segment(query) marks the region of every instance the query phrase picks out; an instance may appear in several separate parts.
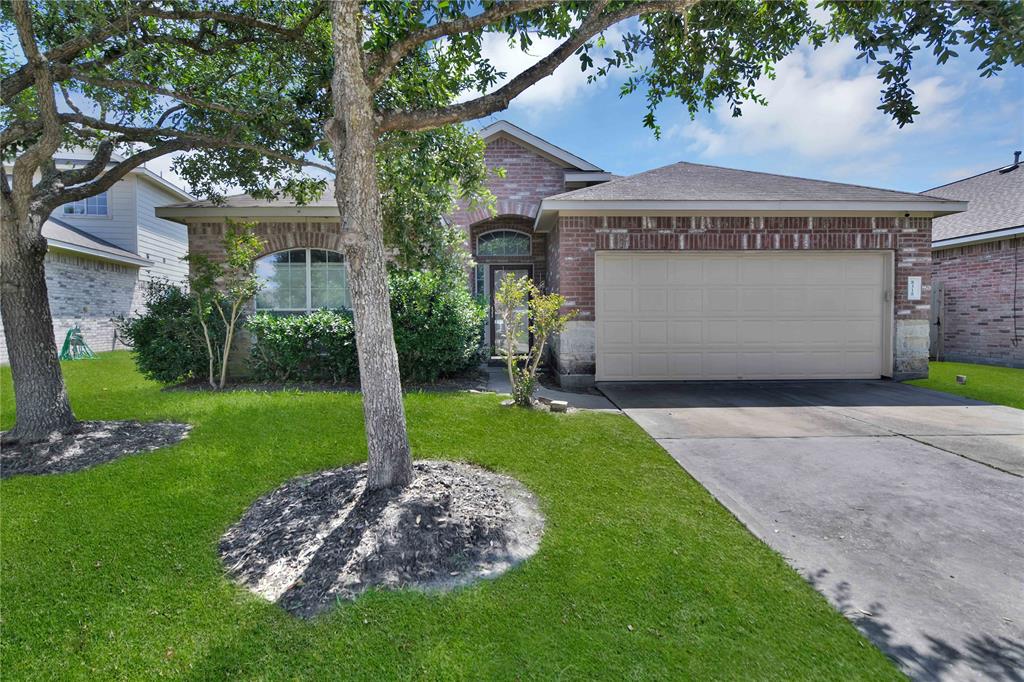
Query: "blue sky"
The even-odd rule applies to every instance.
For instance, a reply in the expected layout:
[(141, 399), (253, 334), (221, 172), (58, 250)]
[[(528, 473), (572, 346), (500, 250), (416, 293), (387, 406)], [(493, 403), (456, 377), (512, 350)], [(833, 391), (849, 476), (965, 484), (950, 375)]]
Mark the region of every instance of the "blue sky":
[[(981, 79), (975, 70), (981, 58), (968, 54), (938, 67), (924, 50), (912, 76), (921, 116), (901, 130), (878, 110), (880, 88), (873, 69), (856, 60), (851, 43), (839, 43), (815, 51), (803, 47), (779, 64), (777, 80), (763, 83), (769, 106), (748, 105), (738, 120), (721, 111), (700, 114), (693, 122), (680, 105), (665, 105), (659, 113), (664, 135), (659, 141), (642, 124), (644, 96), (618, 97), (619, 78), (588, 85), (575, 63), (563, 65), (555, 74), (518, 98), (508, 110), (481, 122), (505, 119), (608, 170), (626, 175), (682, 160), (913, 191), (919, 191), (1009, 163), (1013, 150), (1024, 149), (1024, 69), (1009, 69), (990, 79)], [(510, 50), (497, 39), (487, 46), (493, 62), (513, 75), (535, 59)], [(544, 56), (546, 45), (538, 45), (536, 57)]]

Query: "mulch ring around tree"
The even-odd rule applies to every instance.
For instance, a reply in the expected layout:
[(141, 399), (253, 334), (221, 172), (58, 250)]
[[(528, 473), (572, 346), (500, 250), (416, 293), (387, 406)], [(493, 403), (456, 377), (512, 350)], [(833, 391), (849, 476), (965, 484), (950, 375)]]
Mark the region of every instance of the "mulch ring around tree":
[(76, 472), (123, 457), (148, 452), (174, 444), (186, 438), (192, 427), (188, 424), (168, 422), (107, 421), (82, 421), (67, 433), (55, 433), (47, 440), (40, 443), (4, 445), (0, 454), (0, 478), (27, 474), (32, 475)]
[(443, 461), (416, 461), (412, 484), (401, 490), (366, 491), (366, 464), (294, 478), (254, 503), (220, 540), (220, 555), (229, 575), (238, 583), (293, 614), (308, 618), (372, 588), (444, 591), (486, 578), (494, 578), (537, 552), (545, 524), (535, 496), (515, 479), (463, 463)]

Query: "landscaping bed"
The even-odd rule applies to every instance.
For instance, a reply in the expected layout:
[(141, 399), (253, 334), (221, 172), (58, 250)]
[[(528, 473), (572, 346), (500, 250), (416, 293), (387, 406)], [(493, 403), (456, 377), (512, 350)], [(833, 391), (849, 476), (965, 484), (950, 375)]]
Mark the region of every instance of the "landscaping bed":
[[(166, 392), (136, 373), (128, 353), (111, 353), (95, 361), (64, 363), (73, 407), (82, 420), (184, 421), (195, 425), (188, 439), (169, 449), (61, 476), (20, 476), (0, 482), (4, 513), (0, 517), (3, 631), (0, 665), (7, 679), (146, 679), (164, 677), (199, 679), (711, 679), (901, 679), (898, 670), (777, 555), (757, 540), (631, 421), (618, 415), (581, 412), (570, 420), (538, 411), (502, 409), (498, 395), (412, 392), (405, 397), (412, 447), (418, 459), (466, 461), (517, 479), (536, 496), (546, 521), (538, 553), (499, 577), (438, 594), (406, 590), (370, 590), (307, 621), (233, 583), (218, 556), (219, 539), (255, 502), (294, 478), (361, 463), (366, 457), (361, 401), (354, 393)], [(12, 425), (10, 371), (2, 368), (3, 429)]]

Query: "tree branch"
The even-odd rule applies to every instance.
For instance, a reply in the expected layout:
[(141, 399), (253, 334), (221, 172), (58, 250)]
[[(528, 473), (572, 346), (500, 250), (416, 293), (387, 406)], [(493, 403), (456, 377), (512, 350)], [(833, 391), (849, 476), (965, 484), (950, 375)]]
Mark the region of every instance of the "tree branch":
[(183, 103), (194, 107), (226, 113), (239, 118), (246, 119), (255, 118), (256, 113), (205, 100), (190, 94), (155, 86), (139, 81), (131, 79), (114, 79), (92, 76), (70, 67), (59, 67), (54, 71), (67, 71), (72, 78), (100, 87), (122, 91), (126, 90), (137, 89), (178, 100)]
[(12, 0), (11, 7), (19, 41), (38, 86), (38, 105), (40, 110), (41, 136), (16, 159), (13, 168), (12, 196), (18, 213), (22, 213), (28, 209), (27, 201), (31, 197), (33, 176), (45, 160), (51, 157), (61, 144), (62, 132), (50, 71), (36, 44), (31, 13), (27, 0)]
[(73, 169), (57, 173), (56, 180), (64, 187), (71, 185), (77, 185), (94, 179), (105, 169), (111, 158), (113, 150), (113, 144), (108, 140), (102, 140), (93, 157), (86, 165), (79, 169)]
[(62, 121), (75, 124), (96, 130), (101, 130), (118, 134), (123, 142), (164, 143), (168, 138), (187, 142), (190, 147), (246, 149), (255, 152), (269, 158), (281, 161), (297, 167), (310, 167), (328, 171), (334, 174), (334, 167), (304, 158), (297, 158), (255, 143), (234, 140), (229, 137), (183, 131), (172, 128), (149, 128), (128, 126), (109, 122), (83, 115), (63, 113), (60, 117)]
[(498, 22), (510, 16), (551, 4), (546, 0), (507, 0), (491, 6), (480, 14), (442, 22), (420, 29), (397, 41), (373, 62), (369, 66), (367, 77), (371, 90), (375, 91), (379, 89), (403, 58), (421, 44), (446, 36), (470, 32)]
[[(116, 35), (128, 32), (137, 26), (137, 20), (146, 17), (181, 22), (210, 20), (249, 28), (277, 35), (287, 40), (298, 38), (323, 11), (323, 4), (318, 2), (309, 15), (292, 28), (287, 28), (252, 17), (220, 11), (204, 10), (165, 10), (154, 7), (150, 0), (135, 5), (132, 10), (101, 24), (47, 52), (45, 61), (52, 64), (65, 64), (79, 56), (82, 52)], [(26, 64), (0, 80), (0, 101), (7, 104), (19, 93), (32, 86), (36, 79), (30, 66)]]
[(41, 199), (41, 203), (45, 206), (48, 213), (62, 204), (87, 198), (107, 190), (130, 171), (146, 162), (176, 151), (185, 151), (192, 146), (185, 140), (170, 140), (133, 155), (113, 166), (97, 178), (89, 182), (70, 188), (60, 187), (57, 192), (51, 191), (46, 193)]
[(660, 1), (631, 4), (607, 14), (602, 13), (610, 1), (604, 0), (594, 4), (593, 8), (577, 29), (553, 51), (532, 66), (526, 69), (496, 91), (465, 102), (438, 108), (403, 111), (381, 112), (378, 132), (401, 130), (413, 132), (431, 129), (445, 125), (479, 118), (506, 109), (514, 98), (543, 78), (548, 76), (577, 50), (597, 34), (614, 24), (633, 16), (658, 11), (669, 11), (680, 13), (687, 11), (697, 0)]

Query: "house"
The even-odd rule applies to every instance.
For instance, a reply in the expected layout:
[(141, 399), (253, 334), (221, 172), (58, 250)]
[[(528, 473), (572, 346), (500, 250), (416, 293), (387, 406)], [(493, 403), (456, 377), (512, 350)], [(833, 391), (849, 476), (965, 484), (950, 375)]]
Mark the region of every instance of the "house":
[[(141, 167), (135, 169), (105, 192), (90, 198), (64, 205), (53, 212), (41, 229), (49, 247), (45, 262), (48, 295), (58, 349), (62, 345), (68, 330), (75, 326), (80, 327), (86, 341), (95, 352), (119, 348), (114, 320), (120, 316), (128, 316), (143, 308), (145, 283), (154, 279), (165, 279), (179, 284), (187, 278), (187, 266), (181, 259), (187, 252), (187, 234), (183, 225), (156, 217), (155, 207), (171, 202), (192, 199), (190, 195), (150, 170)], [(68, 152), (56, 159), (58, 167), (68, 168), (86, 163), (89, 159), (83, 154)], [(4, 341), (0, 346), (0, 362), (7, 363), (7, 347)]]
[[(530, 275), (547, 290), (560, 292), (580, 314), (553, 343), (551, 361), (564, 385), (583, 385), (597, 381), (918, 377), (928, 374), (931, 221), (966, 209), (966, 202), (917, 194), (739, 170), (683, 162), (622, 178), (505, 121), (481, 129), (487, 165), (507, 172), (491, 181), (497, 212), (459, 210), (449, 219), (464, 230), (477, 266), (472, 280), (475, 291), (493, 301), (494, 284), (506, 273)], [(191, 252), (216, 255), (229, 218), (255, 220), (268, 245), (259, 267), (276, 285), (255, 303), (257, 308), (296, 312), (346, 303), (337, 209), (329, 196), (306, 206), (239, 196), (222, 205), (195, 201), (157, 209), (158, 216), (187, 224)], [(491, 315), (487, 336), (496, 340), (503, 331)]]
[(1024, 175), (1018, 151), (1009, 165), (929, 190), (926, 194), (969, 203), (966, 212), (935, 218), (932, 239), (932, 321), (931, 352), (936, 359), (1024, 367)]

